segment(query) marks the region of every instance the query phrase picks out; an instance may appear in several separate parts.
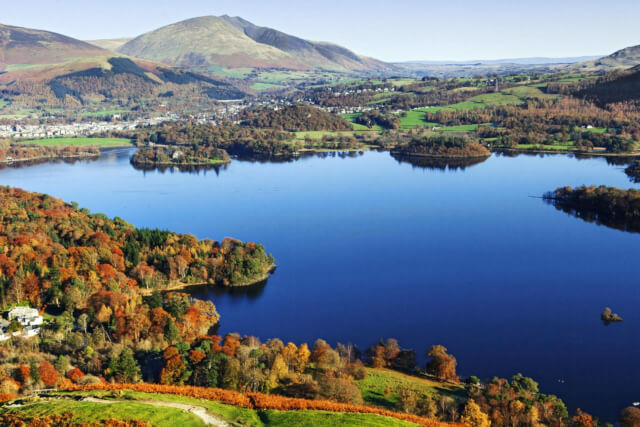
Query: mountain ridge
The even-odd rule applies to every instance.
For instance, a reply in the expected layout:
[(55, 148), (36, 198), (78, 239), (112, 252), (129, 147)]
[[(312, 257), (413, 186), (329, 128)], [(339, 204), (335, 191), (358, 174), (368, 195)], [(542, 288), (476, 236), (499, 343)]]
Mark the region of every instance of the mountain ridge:
[(268, 27), (260, 27), (242, 18), (224, 15), (197, 17), (171, 24), (143, 34), (121, 46), (117, 51), (130, 56), (152, 60), (176, 66), (193, 67), (221, 66), (232, 68), (250, 67), (267, 69), (272, 68), (299, 70), (321, 69), (340, 71), (373, 71), (393, 68), (388, 63), (357, 55), (344, 47), (329, 43), (309, 41)]

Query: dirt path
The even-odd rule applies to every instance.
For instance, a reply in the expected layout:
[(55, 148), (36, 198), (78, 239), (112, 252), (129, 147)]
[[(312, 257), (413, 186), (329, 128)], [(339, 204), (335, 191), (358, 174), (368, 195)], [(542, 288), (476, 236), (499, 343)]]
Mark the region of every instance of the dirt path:
[(146, 400), (121, 401), (119, 400), (107, 400), (90, 397), (85, 397), (83, 401), (95, 403), (107, 404), (131, 402), (146, 404), (154, 406), (180, 409), (193, 414), (202, 420), (205, 424), (220, 427), (232, 427), (227, 422), (213, 416), (203, 407), (173, 402), (154, 401)]

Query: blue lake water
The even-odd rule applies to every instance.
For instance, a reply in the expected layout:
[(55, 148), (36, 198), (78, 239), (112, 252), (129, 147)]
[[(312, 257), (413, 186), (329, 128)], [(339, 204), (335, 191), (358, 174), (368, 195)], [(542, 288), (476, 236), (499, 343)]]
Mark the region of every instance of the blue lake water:
[[(287, 163), (255, 163), (236, 160), (218, 173), (142, 172), (129, 165), (130, 148), (106, 151), (99, 161), (40, 165), (0, 171), (0, 183), (52, 195), (111, 216), (119, 216), (138, 226), (164, 228), (215, 240), (229, 236), (262, 243), (276, 258), (279, 267), (266, 286), (238, 291), (209, 290), (202, 295), (213, 299), (221, 315), (221, 331), (310, 343), (320, 336), (331, 343), (352, 342), (364, 349), (382, 337), (393, 337), (422, 356), (431, 344), (444, 344), (457, 358), (461, 376), (508, 377), (519, 372), (539, 380), (542, 392), (558, 394), (572, 410), (577, 407), (614, 421), (622, 408), (640, 400), (640, 326), (638, 262), (640, 235), (613, 230), (571, 217), (533, 197), (560, 186), (589, 184), (633, 187), (621, 168), (598, 158), (581, 160), (565, 155), (497, 157), (464, 169), (446, 170), (423, 168), (397, 161), (387, 153), (370, 152), (353, 156), (310, 157)], [(605, 305), (621, 315), (625, 322), (605, 327), (599, 317)]]

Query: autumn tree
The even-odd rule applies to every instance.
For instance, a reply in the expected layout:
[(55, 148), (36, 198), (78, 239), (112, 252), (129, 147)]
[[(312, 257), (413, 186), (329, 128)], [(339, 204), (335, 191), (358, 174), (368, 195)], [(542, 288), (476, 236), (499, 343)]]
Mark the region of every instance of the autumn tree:
[(456, 368), (457, 362), (454, 356), (448, 354), (446, 348), (441, 345), (435, 345), (430, 347), (427, 353), (427, 357), (431, 358), (426, 367), (427, 371), (441, 380), (446, 380), (458, 382), (459, 378), (456, 374)]
[(488, 415), (482, 411), (480, 407), (473, 399), (469, 399), (463, 410), (460, 421), (465, 424), (471, 427), (489, 427), (491, 424), (491, 422)]
[(635, 407), (627, 407), (622, 411), (620, 419), (620, 423), (622, 427), (640, 427), (640, 409)]
[(38, 371), (40, 378), (46, 387), (51, 387), (55, 386), (58, 380), (58, 373), (54, 366), (50, 362), (46, 361), (42, 361), (39, 366)]

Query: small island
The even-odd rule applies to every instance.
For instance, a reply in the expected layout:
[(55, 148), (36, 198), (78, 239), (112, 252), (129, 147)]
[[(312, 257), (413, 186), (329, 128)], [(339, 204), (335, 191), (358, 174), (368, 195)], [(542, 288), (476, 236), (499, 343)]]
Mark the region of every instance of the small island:
[(486, 158), (491, 155), (490, 151), (485, 147), (477, 142), (469, 139), (465, 137), (457, 136), (437, 135), (437, 136), (424, 135), (411, 137), (408, 142), (397, 145), (392, 151), (392, 155), (441, 158)]
[(617, 314), (612, 312), (612, 310), (608, 307), (606, 307), (602, 313), (601, 318), (605, 325), (608, 325), (612, 323), (622, 322), (624, 320)]
[(135, 166), (216, 166), (230, 163), (231, 159), (225, 150), (220, 148), (209, 146), (166, 146), (153, 146), (140, 148), (131, 158), (131, 163)]

